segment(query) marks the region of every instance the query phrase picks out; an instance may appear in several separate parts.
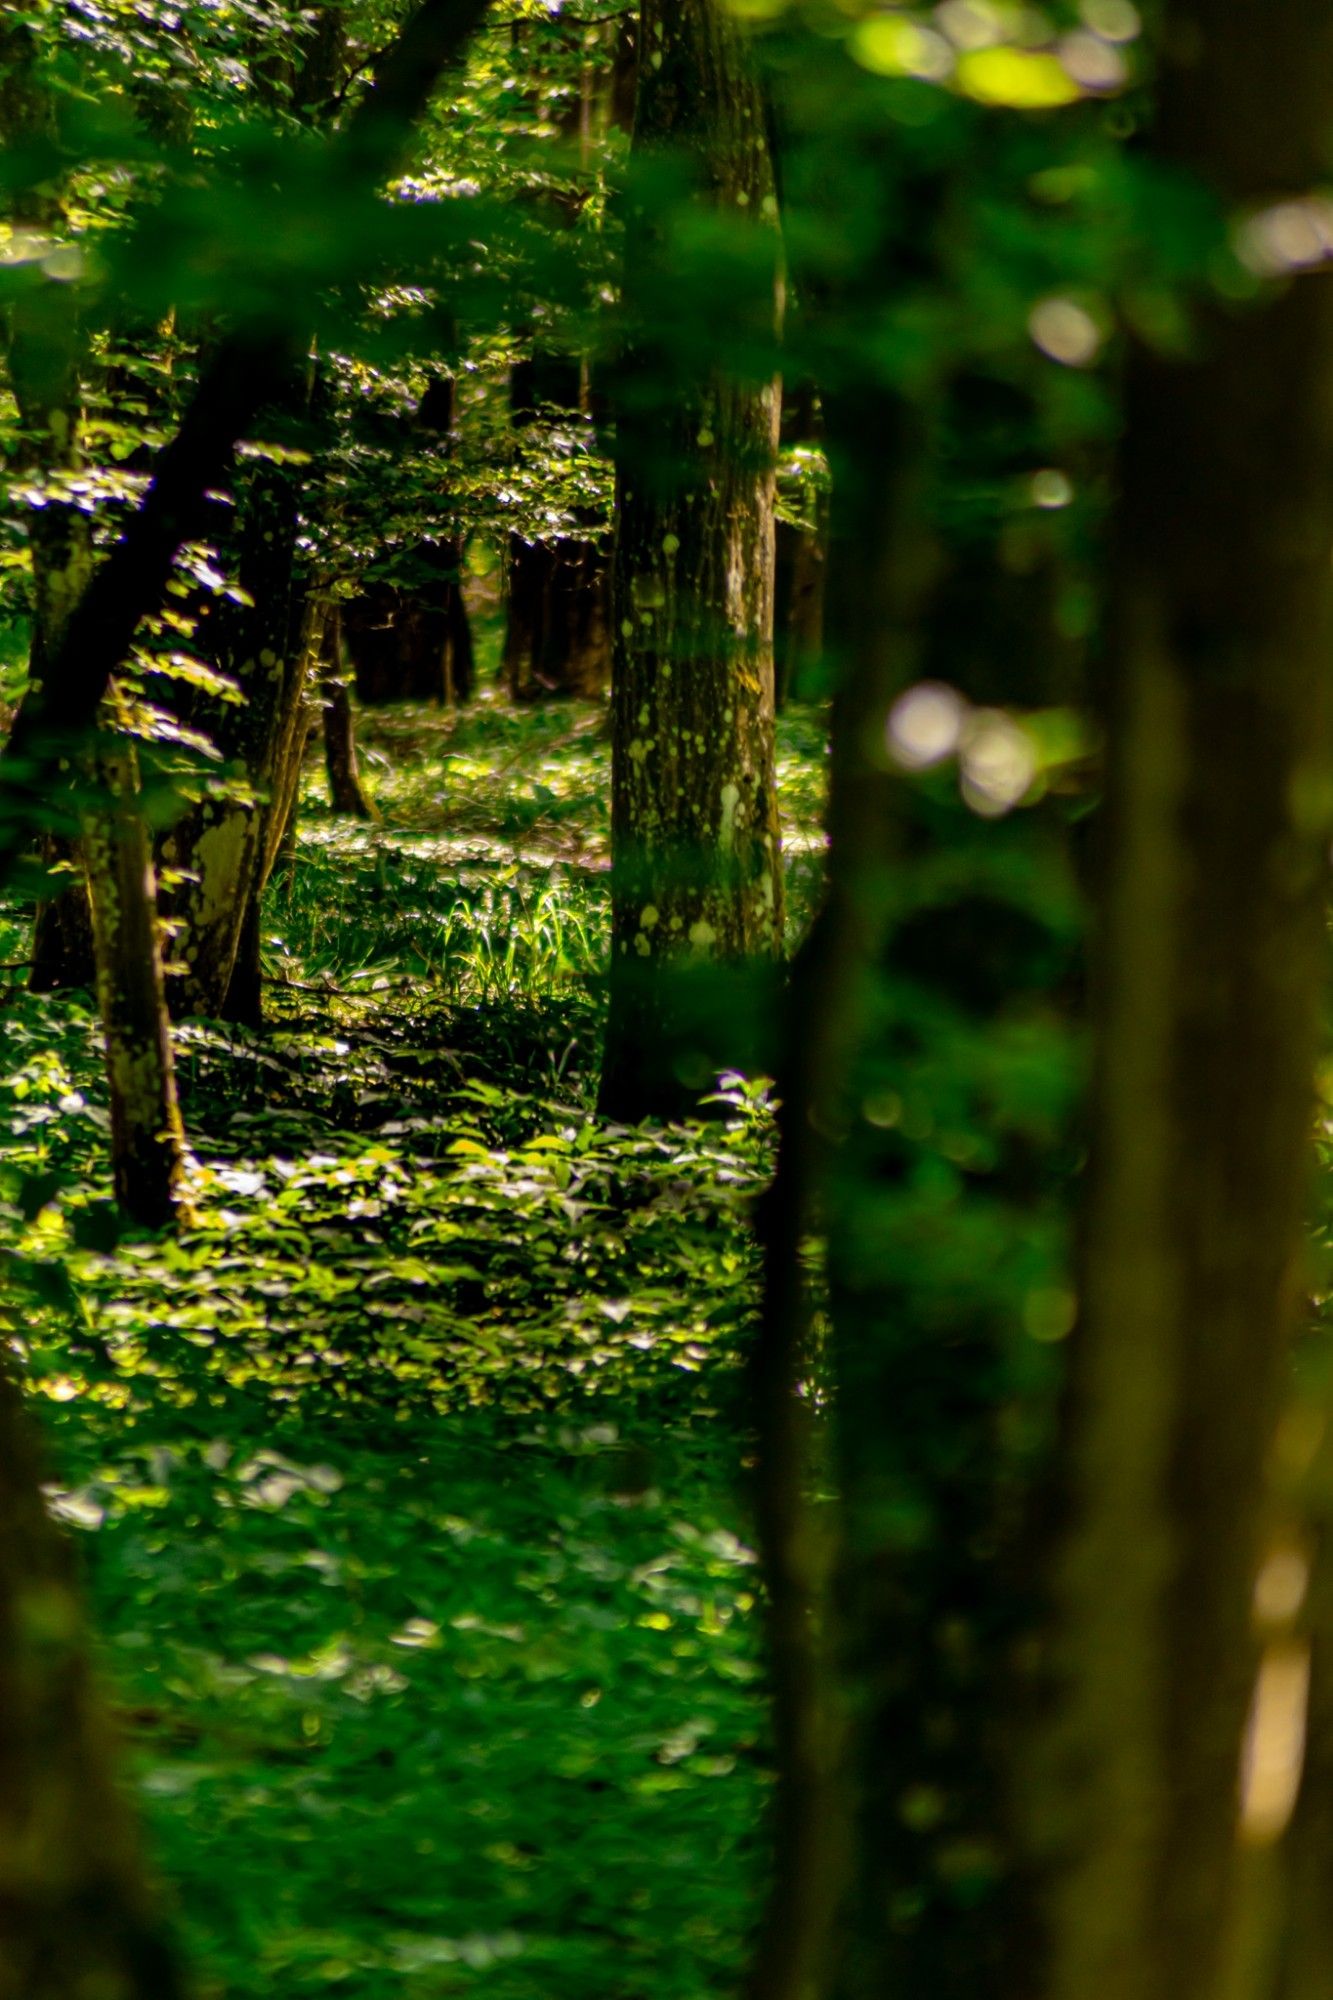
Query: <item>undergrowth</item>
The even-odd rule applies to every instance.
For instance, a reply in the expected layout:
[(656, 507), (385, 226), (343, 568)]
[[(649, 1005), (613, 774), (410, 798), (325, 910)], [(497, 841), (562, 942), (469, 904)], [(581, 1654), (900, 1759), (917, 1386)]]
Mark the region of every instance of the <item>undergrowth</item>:
[[(192, 1024), (178, 1032), (182, 1090), (195, 1161), (195, 1221), (172, 1242), (122, 1233), (109, 1197), (96, 1025), (86, 1002), (8, 994), (0, 1131), (13, 1337), (50, 1442), (54, 1504), (84, 1548), (94, 1621), (162, 1878), (200, 1994), (239, 2000), (329, 1994), (403, 2000), (473, 1991), (500, 2000), (683, 2000), (736, 1990), (754, 1920), (767, 1768), (741, 1447), (743, 1363), (757, 1286), (750, 1209), (770, 1166), (769, 1118), (763, 1081), (722, 1080), (710, 1120), (668, 1131), (611, 1127), (593, 1115), (606, 919), (608, 751), (596, 713), (560, 707), (518, 715), (489, 701), (467, 718), (391, 710), (366, 729), (367, 774), (383, 818), (368, 828), (329, 817), (312, 770), (294, 866), (272, 886), (264, 920), (271, 1024), (261, 1037)], [(794, 926), (809, 912), (821, 767), (815, 724), (784, 724)]]

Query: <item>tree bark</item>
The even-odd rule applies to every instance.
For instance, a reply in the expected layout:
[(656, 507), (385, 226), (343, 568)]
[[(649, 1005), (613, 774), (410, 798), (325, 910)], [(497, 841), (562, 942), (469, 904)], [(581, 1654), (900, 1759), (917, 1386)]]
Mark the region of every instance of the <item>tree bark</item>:
[(257, 1030), (263, 1026), (261, 942), (263, 897), (281, 852), (294, 855), (300, 784), (312, 717), (308, 689), (320, 654), (325, 610), (309, 596), (299, 608), (299, 631), (295, 617), (288, 642), (293, 656), (301, 661), (295, 698), (286, 708), (281, 727), (273, 733), (267, 796), (253, 823), (254, 855), (236, 940), (236, 949), (220, 1010), (221, 1019)]
[(185, 1157), (164, 983), (151, 846), (139, 806), (136, 762), (131, 745), (121, 740), (104, 749), (97, 760), (107, 804), (88, 815), (84, 835), (97, 963), (97, 984), (110, 1098), (112, 1170), (117, 1202), (126, 1215), (147, 1228), (161, 1228), (173, 1222), (181, 1202)]
[[(1300, 1288), (1302, 1210), (1310, 1161), (1313, 1064), (1326, 949), (1333, 490), (1333, 289), (1323, 275), (1294, 277), (1254, 305), (1201, 310), (1188, 364), (1140, 351), (1133, 358), (1120, 489), (1106, 865), (1099, 910), (1096, 1080), (1068, 1475), (1070, 1531), (1059, 1564), (1051, 1666), (1060, 1722), (1028, 1774), (1036, 1834), (1052, 1874), (1047, 1992), (1055, 2000), (1208, 2000), (1216, 1993), (1234, 1875), (1237, 1769), (1255, 1667), (1250, 1618), (1263, 1471)], [(1158, 148), (1162, 157), (1205, 178), (1228, 206), (1283, 201), (1326, 177), (1333, 115), (1333, 16), (1310, 0), (1272, 0), (1261, 12), (1214, 0), (1180, 0), (1165, 13)]]
[(17, 1391), (6, 1370), (0, 1370), (0, 2000), (69, 2000), (94, 1993), (106, 2000), (177, 2000), (182, 1990), (146, 1882), (134, 1825), (114, 1775), (108, 1721), (91, 1679), (71, 1552), (45, 1510), (41, 1488), (44, 1472)]
[[(749, 382), (721, 369), (682, 368), (655, 334), (652, 319), (663, 281), (661, 237), (641, 211), (629, 217), (624, 297), (633, 332), (617, 381), (612, 797), (613, 905), (610, 1010), (601, 1091), (602, 1110), (622, 1119), (680, 1115), (720, 1069), (745, 1064), (754, 1051), (743, 1025), (761, 1011), (746, 977), (780, 957), (783, 940), (783, 883), (774, 777), (773, 602), (773, 493), (780, 392), (776, 381)], [(644, 0), (634, 149), (640, 160), (674, 153), (690, 164), (700, 201), (747, 216), (772, 254), (763, 279), (735, 310), (756, 314), (759, 338), (777, 335), (781, 297), (777, 208), (760, 91), (736, 30), (712, 0)]]

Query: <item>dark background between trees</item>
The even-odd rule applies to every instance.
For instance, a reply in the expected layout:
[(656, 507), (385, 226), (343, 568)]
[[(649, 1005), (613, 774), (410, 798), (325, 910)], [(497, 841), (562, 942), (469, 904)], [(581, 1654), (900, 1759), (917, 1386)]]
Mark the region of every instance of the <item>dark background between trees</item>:
[(0, 942), (6, 948), (0, 1122), (0, 2000), (157, 2000), (180, 1993), (814, 2000), (1316, 2000), (1333, 1982), (1325, 1031), (1333, 489), (1333, 21), (1309, 0), (872, 5), (870, 0), (350, 0), (41, 0), (0, 16), (4, 517), (0, 527)]

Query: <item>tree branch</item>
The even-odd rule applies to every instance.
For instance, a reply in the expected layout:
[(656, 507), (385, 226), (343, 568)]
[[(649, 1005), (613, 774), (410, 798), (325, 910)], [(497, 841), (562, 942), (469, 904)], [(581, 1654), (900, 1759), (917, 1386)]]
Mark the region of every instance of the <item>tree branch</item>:
[[(0, 887), (9, 879), (44, 811), (68, 791), (78, 744), (93, 729), (108, 683), (126, 657), (141, 619), (160, 605), (178, 548), (201, 530), (205, 494), (225, 476), (235, 444), (263, 406), (276, 399), (300, 352), (299, 300), (293, 296), (290, 315), (239, 328), (224, 339), (206, 368), (178, 432), (160, 455), (151, 484), (123, 536), (92, 576), (40, 681), (30, 685), (0, 759)], [(328, 148), (329, 182), (373, 187), (394, 170), (413, 125), (422, 117), (441, 78), (460, 59), (486, 12), (490, 0), (423, 0), (378, 66), (376, 80)]]

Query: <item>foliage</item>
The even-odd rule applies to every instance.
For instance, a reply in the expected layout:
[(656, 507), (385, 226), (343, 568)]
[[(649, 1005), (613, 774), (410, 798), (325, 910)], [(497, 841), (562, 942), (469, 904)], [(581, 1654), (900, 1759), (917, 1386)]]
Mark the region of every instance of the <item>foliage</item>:
[[(8, 1248), (5, 1293), (59, 1478), (55, 1507), (85, 1548), (94, 1614), (164, 1879), (205, 1994), (442, 1992), (688, 1994), (740, 1977), (749, 1934), (767, 1756), (754, 1623), (756, 1586), (738, 1470), (739, 1373), (757, 1282), (749, 1210), (769, 1168), (769, 1124), (762, 1087), (728, 1085), (716, 1120), (673, 1132), (611, 1128), (592, 1116), (604, 911), (606, 745), (594, 715), (513, 714), (491, 702), (467, 720), (397, 709), (365, 735), (385, 819), (371, 834), (324, 815), (314, 778), (291, 880), (273, 888), (265, 920), (278, 1017), (263, 1039), (191, 1024), (179, 1032), (183, 1093), (195, 1151), (196, 1223), (171, 1242), (123, 1233), (108, 1199), (95, 1020), (81, 1005), (9, 995), (0, 1136)], [(818, 730), (796, 717), (786, 767), (808, 815), (819, 810)]]

